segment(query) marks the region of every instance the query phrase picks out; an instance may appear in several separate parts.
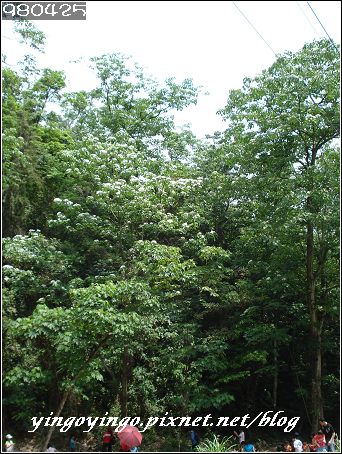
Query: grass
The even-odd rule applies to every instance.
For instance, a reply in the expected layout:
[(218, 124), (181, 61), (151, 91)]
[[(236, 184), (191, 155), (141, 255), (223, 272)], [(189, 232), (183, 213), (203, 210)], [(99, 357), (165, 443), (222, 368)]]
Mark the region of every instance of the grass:
[(341, 452), (341, 447), (340, 440), (336, 435), (335, 446), (335, 451), (337, 452)]
[(239, 445), (234, 442), (233, 437), (226, 437), (222, 438), (218, 436), (214, 435), (211, 439), (206, 439), (199, 444), (196, 450), (198, 452), (235, 452), (239, 449)]

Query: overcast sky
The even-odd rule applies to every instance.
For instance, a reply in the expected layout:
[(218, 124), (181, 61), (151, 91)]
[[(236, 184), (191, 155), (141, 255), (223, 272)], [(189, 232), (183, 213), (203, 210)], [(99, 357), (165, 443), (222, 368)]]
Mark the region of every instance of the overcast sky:
[[(236, 4), (263, 37), (267, 44), (260, 37), (231, 1), (95, 1), (87, 1), (87, 21), (36, 21), (35, 25), (47, 35), (46, 53), (39, 58), (39, 65), (56, 69), (62, 69), (66, 72), (69, 91), (93, 88), (94, 80), (85, 63), (76, 65), (68, 62), (81, 57), (85, 59), (105, 53), (120, 52), (129, 55), (142, 66), (146, 68), (147, 73), (161, 80), (174, 75), (179, 81), (190, 76), (196, 84), (202, 85), (210, 96), (201, 96), (198, 105), (187, 109), (176, 117), (177, 124), (191, 123), (193, 131), (201, 137), (225, 126), (215, 112), (225, 105), (229, 90), (240, 87), (245, 76), (254, 76), (273, 63), (276, 57), (269, 46), (278, 54), (288, 50), (297, 52), (305, 43), (326, 35), (310, 8), (308, 2), (286, 1), (237, 1)], [(332, 39), (340, 45), (341, 25), (341, 1), (313, 1), (309, 3)], [(26, 50), (22, 44), (20, 48), (12, 38), (10, 21), (2, 21), (2, 50), (8, 57), (8, 62), (13, 64)]]

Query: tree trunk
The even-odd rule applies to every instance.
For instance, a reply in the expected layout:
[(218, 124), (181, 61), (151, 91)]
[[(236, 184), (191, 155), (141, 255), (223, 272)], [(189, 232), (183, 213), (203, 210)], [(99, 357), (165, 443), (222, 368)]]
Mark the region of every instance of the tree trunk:
[[(321, 386), (322, 373), (321, 370), (322, 357), (321, 344), (321, 335), (322, 329), (320, 321), (318, 319), (318, 314), (316, 302), (315, 288), (314, 257), (314, 241), (313, 224), (310, 219), (307, 223), (307, 239), (306, 262), (307, 294), (307, 305), (310, 317), (311, 351), (311, 358), (310, 362), (311, 378), (310, 401), (311, 427), (311, 431), (315, 433), (319, 425), (319, 419), (323, 417), (323, 410)], [(312, 202), (311, 197), (308, 197), (307, 202), (308, 213), (312, 214)]]
[(127, 411), (128, 389), (129, 367), (129, 357), (128, 348), (126, 345), (124, 348), (122, 366), (122, 378), (121, 383), (122, 387), (121, 392), (121, 416), (122, 418), (127, 416)]
[[(99, 351), (103, 348), (110, 336), (106, 335), (102, 340), (84, 363), (74, 378), (72, 383), (75, 383), (80, 376), (84, 369), (96, 356)], [(71, 386), (70, 388), (65, 390), (62, 399), (54, 417), (59, 417), (72, 390)], [(42, 449), (43, 452), (45, 452), (55, 429), (55, 426), (51, 426), (45, 439)]]
[(276, 339), (274, 340), (273, 349), (274, 366), (273, 385), (273, 409), (275, 410), (277, 406), (277, 402), (278, 382), (278, 356), (277, 345), (277, 341)]
[(312, 432), (316, 432), (319, 426), (319, 419), (324, 417), (323, 410), (323, 403), (321, 387), (322, 377), (322, 361), (321, 342), (322, 338), (321, 333), (321, 328), (313, 325), (311, 331), (312, 340), (313, 346), (312, 358), (312, 362), (313, 370), (312, 368), (311, 391), (311, 428)]
[[(56, 412), (54, 415), (54, 417), (59, 417), (69, 396), (71, 392), (71, 390), (69, 390), (64, 392), (62, 399)], [(50, 440), (55, 429), (55, 426), (51, 426), (45, 439), (42, 449), (43, 452), (46, 452), (48, 444), (49, 444)]]

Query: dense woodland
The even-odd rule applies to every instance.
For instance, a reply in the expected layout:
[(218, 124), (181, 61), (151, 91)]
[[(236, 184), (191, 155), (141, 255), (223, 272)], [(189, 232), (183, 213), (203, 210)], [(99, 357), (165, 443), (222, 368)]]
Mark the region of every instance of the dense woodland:
[[(3, 395), (4, 429), (22, 435), (32, 428), (32, 416), (81, 415), (156, 416), (244, 415), (275, 409), (302, 418), (297, 428), (303, 432), (317, 429), (319, 416), (339, 426), (339, 147), (339, 49), (326, 39), (309, 43), (296, 53), (286, 52), (254, 79), (244, 78), (239, 89), (228, 92), (219, 113), (226, 121), (226, 129), (199, 141), (189, 127), (175, 128), (173, 114), (195, 103), (200, 91), (189, 78), (180, 83), (170, 76), (163, 85), (146, 76), (140, 67), (120, 53), (93, 57), (90, 70), (97, 74), (98, 86), (90, 91), (69, 92), (63, 72), (37, 66), (34, 54), (44, 49), (44, 35), (33, 27), (17, 23), (18, 39), (31, 45), (31, 52), (14, 68), (3, 59), (2, 87), (3, 153)], [(42, 441), (49, 435), (46, 428), (39, 430)]]

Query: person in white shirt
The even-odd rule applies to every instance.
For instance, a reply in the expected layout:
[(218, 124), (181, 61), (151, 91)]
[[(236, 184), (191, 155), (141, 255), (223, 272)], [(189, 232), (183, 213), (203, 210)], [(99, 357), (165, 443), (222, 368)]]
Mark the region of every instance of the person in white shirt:
[(15, 446), (12, 435), (8, 434), (6, 435), (6, 439), (5, 446), (6, 452), (14, 452), (14, 448)]
[(245, 440), (245, 434), (242, 428), (239, 428), (238, 431), (234, 431), (234, 435), (239, 439), (239, 444), (241, 445)]
[(303, 446), (302, 441), (297, 438), (297, 434), (295, 434), (293, 438), (293, 445), (295, 452), (303, 452)]

